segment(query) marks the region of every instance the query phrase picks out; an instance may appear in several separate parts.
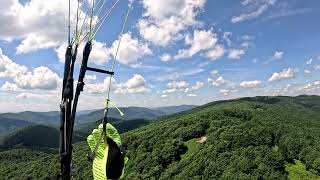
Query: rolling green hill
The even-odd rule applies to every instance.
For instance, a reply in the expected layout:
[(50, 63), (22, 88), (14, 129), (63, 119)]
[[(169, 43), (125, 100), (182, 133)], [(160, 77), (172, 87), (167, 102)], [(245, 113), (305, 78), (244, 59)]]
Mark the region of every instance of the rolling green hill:
[(18, 128), (27, 126), (32, 124), (32, 123), (25, 121), (21, 120), (13, 119), (8, 118), (0, 117), (0, 135), (4, 135), (9, 132), (10, 132)]
[[(152, 122), (148, 125), (122, 134), (124, 147), (130, 160), (125, 175), (125, 179), (239, 179), (301, 179), (320, 178), (320, 96), (303, 96), (293, 97), (264, 97), (242, 98), (233, 100), (213, 102), (182, 113), (171, 115)], [(50, 153), (40, 154), (35, 157), (35, 152), (27, 150), (20, 150), (22, 155), (33, 158), (35, 163), (25, 162), (16, 150), (0, 152), (1, 161), (0, 166), (0, 178), (4, 179), (11, 177), (22, 179), (29, 177), (33, 179), (50, 178), (59, 171), (57, 162), (58, 156)], [(86, 160), (86, 155), (89, 151), (87, 146), (85, 142), (75, 144), (74, 159), (79, 171), (74, 179), (91, 179), (90, 164)], [(17, 164), (24, 167), (28, 167), (32, 165), (38, 169), (45, 169), (47, 172), (41, 172), (27, 168), (23, 171), (18, 168)], [(17, 163), (11, 163), (9, 159), (13, 159)]]
[[(19, 129), (3, 137), (3, 138), (0, 144), (4, 149), (17, 148), (58, 148), (59, 142), (59, 132), (57, 128), (41, 125), (32, 125)], [(117, 119), (109, 118), (110, 123), (114, 125), (118, 129), (119, 133), (122, 133), (149, 124), (149, 120), (138, 119), (129, 121), (121, 120)], [(87, 136), (91, 133), (93, 129), (98, 127), (101, 122), (101, 120), (91, 123), (82, 124), (78, 126), (76, 126), (73, 135), (73, 142), (85, 141)]]
[[(10, 148), (58, 148), (59, 144), (59, 131), (55, 128), (42, 125), (32, 125), (18, 130), (10, 134), (3, 138), (2, 147), (7, 149)], [(75, 132), (73, 137), (73, 141), (75, 142), (82, 141), (86, 140), (86, 137), (82, 135), (78, 132)]]

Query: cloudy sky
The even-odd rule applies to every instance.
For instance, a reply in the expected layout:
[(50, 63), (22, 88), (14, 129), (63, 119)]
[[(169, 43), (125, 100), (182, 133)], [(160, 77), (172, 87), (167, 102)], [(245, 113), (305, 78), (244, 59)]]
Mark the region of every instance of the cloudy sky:
[[(316, 0), (237, 0), (135, 0), (121, 44), (117, 60), (111, 98), (118, 106), (138, 106), (153, 107), (186, 104), (202, 104), (216, 100), (259, 95), (281, 95), (320, 94), (320, 47), (320, 2)], [(0, 0), (0, 112), (35, 111), (59, 110), (64, 58), (68, 32), (68, 0)], [(120, 0), (102, 26), (93, 41), (93, 48), (89, 62), (90, 66), (106, 69), (110, 69), (119, 38), (119, 34), (128, 6), (128, 1)], [(80, 98), (79, 109), (90, 109), (103, 108), (109, 80), (106, 76), (89, 72), (86, 77), (84, 91)], [(75, 14), (78, 0), (71, 0), (71, 13), (73, 28), (75, 23)], [(109, 0), (103, 11), (107, 11), (116, 0)], [(81, 7), (84, 15), (89, 4), (84, 3)], [(79, 62), (75, 71), (75, 77), (78, 76)], [(81, 58), (81, 44), (78, 59)]]

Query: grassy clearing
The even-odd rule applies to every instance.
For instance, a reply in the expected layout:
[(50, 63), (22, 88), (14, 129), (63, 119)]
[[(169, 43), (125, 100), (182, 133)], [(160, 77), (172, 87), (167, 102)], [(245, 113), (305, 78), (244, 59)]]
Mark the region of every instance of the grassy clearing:
[(184, 143), (188, 148), (188, 151), (180, 157), (183, 159), (186, 159), (197, 152), (200, 149), (198, 148), (202, 145), (198, 142), (197, 143), (198, 139), (199, 138), (196, 138), (189, 140)]

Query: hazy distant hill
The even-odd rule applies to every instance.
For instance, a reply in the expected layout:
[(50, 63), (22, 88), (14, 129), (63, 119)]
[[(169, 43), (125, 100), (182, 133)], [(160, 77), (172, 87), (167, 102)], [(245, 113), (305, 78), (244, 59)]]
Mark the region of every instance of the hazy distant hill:
[[(110, 108), (108, 114), (110, 118), (121, 119), (129, 120), (136, 119), (150, 119), (148, 120), (154, 119), (161, 116), (165, 115), (163, 112), (146, 108), (140, 107), (124, 107), (119, 109), (124, 113), (124, 116), (121, 117), (118, 111), (114, 108)], [(94, 122), (102, 118), (104, 111), (105, 110), (97, 110), (86, 115), (80, 116), (78, 117), (77, 122), (78, 123), (85, 123)]]
[[(6, 148), (16, 148), (14, 147), (23, 148), (58, 148), (59, 144), (59, 132), (57, 128), (41, 125), (32, 125), (18, 130), (10, 134), (3, 138), (2, 146)], [(73, 138), (74, 142), (82, 141), (86, 139), (87, 138), (78, 134), (80, 133), (75, 132)]]
[(186, 111), (194, 108), (198, 106), (194, 105), (181, 105), (179, 106), (169, 106), (165, 107), (151, 108), (154, 110), (160, 111), (165, 113), (167, 115), (180, 112)]
[(26, 112), (14, 113), (6, 113), (0, 114), (0, 118), (6, 118), (20, 120), (26, 121), (32, 123), (42, 124), (53, 125), (57, 124), (59, 122), (57, 118), (59, 117), (59, 113), (57, 112), (38, 112), (24, 111)]
[[(77, 116), (86, 115), (90, 113), (98, 110), (99, 109), (93, 109), (91, 110), (87, 110), (77, 111), (76, 115), (77, 113)], [(59, 113), (60, 113), (60, 112), (59, 111)]]
[[(120, 116), (119, 112), (114, 108), (110, 108), (108, 114), (110, 118), (120, 119), (125, 120), (142, 119), (149, 120), (155, 119), (162, 116), (188, 110), (196, 107), (198, 106), (192, 105), (181, 105), (179, 106), (173, 106), (154, 108), (134, 107), (124, 107), (120, 108), (121, 110), (124, 114), (124, 116)], [(79, 116), (77, 120), (77, 123), (85, 123), (94, 122), (97, 120), (102, 118), (104, 110), (97, 110), (85, 115)]]
[[(4, 118), (20, 120), (25, 121), (32, 123), (42, 124), (49, 125), (56, 125), (60, 122), (59, 120), (60, 116), (60, 112), (58, 111), (41, 112), (23, 111), (25, 112), (13, 113), (4, 113), (0, 114), (0, 118)], [(78, 111), (77, 113), (77, 116), (86, 115), (97, 110), (86, 110), (82, 111)]]
[(2, 135), (8, 132), (15, 130), (15, 129), (29, 125), (33, 124), (32, 123), (25, 121), (21, 120), (13, 119), (2, 117), (0, 117), (0, 135)]
[[(14, 113), (4, 113), (0, 114), (0, 134), (6, 133), (17, 128), (22, 127), (33, 124), (40, 124), (48, 126), (52, 126), (57, 127), (60, 122), (60, 112), (56, 111), (46, 112), (38, 112), (24, 111), (26, 112)], [(148, 120), (155, 119), (162, 116), (170, 114), (187, 110), (196, 107), (192, 105), (180, 105), (182, 106), (177, 106), (163, 107), (151, 109), (142, 107), (124, 107), (120, 109), (126, 114), (122, 117), (120, 116), (118, 111), (114, 108), (110, 108), (109, 113), (109, 118), (120, 119), (124, 120), (143, 119)], [(77, 112), (77, 115), (75, 123), (80, 124), (94, 122), (102, 118), (104, 110), (85, 110)]]

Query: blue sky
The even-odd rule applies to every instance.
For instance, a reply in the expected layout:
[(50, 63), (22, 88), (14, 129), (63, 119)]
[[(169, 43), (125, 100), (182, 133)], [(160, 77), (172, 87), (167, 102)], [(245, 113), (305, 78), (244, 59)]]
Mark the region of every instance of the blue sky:
[[(135, 0), (121, 44), (113, 83), (112, 100), (120, 106), (140, 106), (153, 107), (186, 104), (202, 104), (216, 100), (259, 95), (284, 95), (319, 94), (320, 51), (319, 47), (320, 37), (320, 2), (316, 0), (305, 1), (297, 0), (227, 0), (223, 1), (213, 0), (165, 0), (161, 1), (151, 0)], [(48, 0), (9, 0), (0, 4), (0, 23), (7, 25), (0, 27), (0, 112), (13, 112), (29, 110), (36, 111), (44, 111), (57, 110), (60, 101), (61, 81), (63, 70), (63, 55), (67, 41), (67, 23), (68, 5), (67, 1), (59, 0), (52, 2)], [(110, 70), (121, 28), (128, 5), (128, 1), (120, 0), (95, 37), (89, 65)], [(107, 77), (100, 74), (87, 73), (85, 91), (80, 98), (79, 109), (90, 109), (103, 108), (107, 85)], [(78, 1), (72, 0), (72, 13), (74, 17)], [(107, 1), (104, 12), (116, 1)], [(79, 62), (75, 71), (75, 78), (78, 74)], [(85, 1), (82, 11), (89, 5)]]

